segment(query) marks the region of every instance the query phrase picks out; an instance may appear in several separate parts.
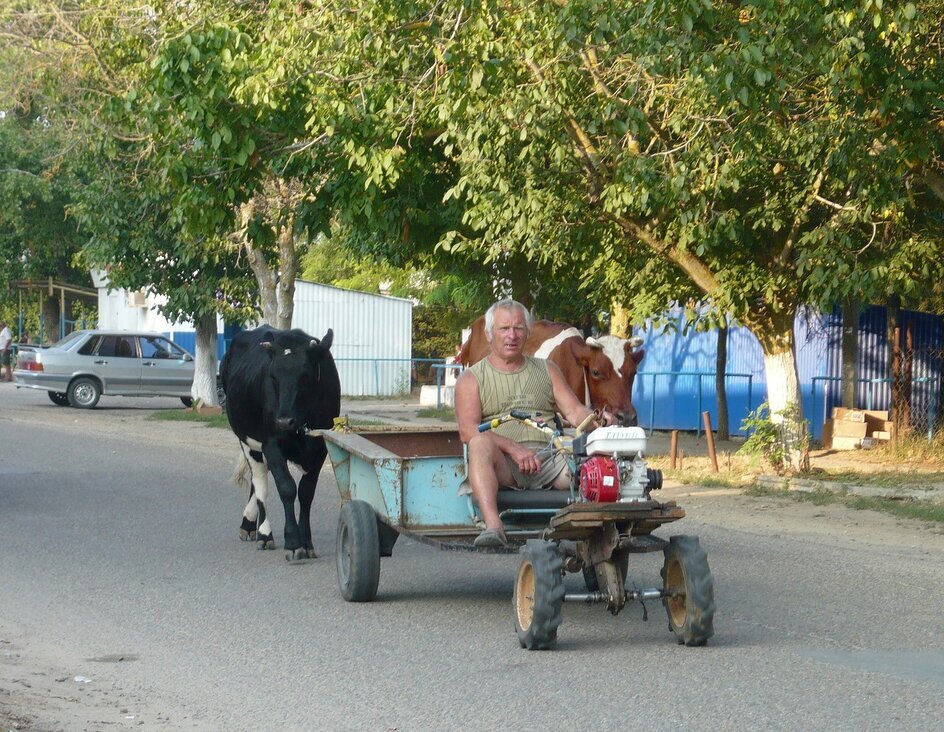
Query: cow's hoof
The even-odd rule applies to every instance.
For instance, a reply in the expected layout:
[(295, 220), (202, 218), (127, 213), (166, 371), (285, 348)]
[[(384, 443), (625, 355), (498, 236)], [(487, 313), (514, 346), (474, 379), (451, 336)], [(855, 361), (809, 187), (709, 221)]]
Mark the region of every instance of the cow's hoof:
[(295, 563), (304, 561), (308, 559), (312, 559), (316, 558), (315, 552), (311, 549), (303, 548), (298, 548), (293, 550), (287, 550), (285, 556), (286, 560), (291, 563)]
[(271, 537), (266, 537), (259, 535), (257, 543), (257, 550), (272, 550), (276, 549), (274, 539)]
[(255, 541), (257, 537), (257, 533), (255, 530), (249, 531), (244, 529), (240, 529), (239, 533), (239, 537), (241, 541)]

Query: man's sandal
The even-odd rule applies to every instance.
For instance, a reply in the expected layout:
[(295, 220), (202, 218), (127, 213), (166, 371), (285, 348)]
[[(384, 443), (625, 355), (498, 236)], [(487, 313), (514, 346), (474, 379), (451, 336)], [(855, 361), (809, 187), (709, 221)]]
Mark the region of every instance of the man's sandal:
[(477, 548), (490, 548), (508, 546), (507, 538), (503, 529), (486, 529), (474, 539), (474, 546)]

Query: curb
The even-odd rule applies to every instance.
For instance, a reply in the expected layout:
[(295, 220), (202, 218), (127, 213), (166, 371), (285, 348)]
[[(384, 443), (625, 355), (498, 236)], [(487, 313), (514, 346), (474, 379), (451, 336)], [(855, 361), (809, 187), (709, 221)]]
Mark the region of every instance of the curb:
[(811, 493), (817, 491), (827, 491), (839, 494), (850, 494), (864, 497), (901, 499), (906, 498), (929, 501), (944, 501), (944, 487), (932, 486), (925, 488), (904, 487), (894, 488), (864, 484), (855, 484), (836, 481), (831, 481), (770, 475), (762, 475), (757, 477), (756, 482), (765, 487), (773, 489)]

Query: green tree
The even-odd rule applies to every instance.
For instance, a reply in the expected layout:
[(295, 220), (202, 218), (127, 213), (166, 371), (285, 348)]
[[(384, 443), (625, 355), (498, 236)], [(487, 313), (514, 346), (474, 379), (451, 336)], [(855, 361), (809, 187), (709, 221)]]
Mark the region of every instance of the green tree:
[[(928, 215), (939, 202), (913, 170), (938, 169), (942, 145), (940, 3), (884, 5), (880, 2), (712, 3), (646, 2), (620, 6), (589, 0), (511, 7), (501, 2), (441, 4), (433, 48), (442, 63), (433, 100), (443, 131), (438, 138), (457, 169), (457, 182), (444, 197), (463, 201), (463, 228), (447, 232), (441, 243), (446, 250), (473, 250), (486, 260), (519, 253), (531, 260), (567, 261), (578, 250), (591, 271), (598, 266), (640, 316), (700, 292), (719, 314), (728, 313), (752, 329), (764, 349), (771, 409), (775, 414), (800, 401), (793, 342), (793, 317), (802, 304), (834, 303), (851, 294), (865, 300), (893, 291), (909, 291), (940, 276), (940, 218)], [(791, 466), (800, 466), (799, 440), (787, 449)]]

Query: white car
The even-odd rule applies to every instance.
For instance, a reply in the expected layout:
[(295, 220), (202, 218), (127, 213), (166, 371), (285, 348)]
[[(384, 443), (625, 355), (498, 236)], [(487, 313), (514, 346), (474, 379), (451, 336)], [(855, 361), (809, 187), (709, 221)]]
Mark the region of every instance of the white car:
[(191, 354), (161, 334), (122, 331), (80, 330), (72, 333), (50, 347), (19, 351), (13, 376), (17, 386), (45, 390), (56, 405), (88, 409), (95, 407), (102, 395), (143, 396), (178, 396), (187, 407), (191, 404), (191, 391), (194, 375), (194, 360)]

